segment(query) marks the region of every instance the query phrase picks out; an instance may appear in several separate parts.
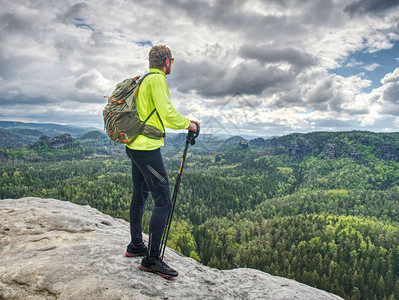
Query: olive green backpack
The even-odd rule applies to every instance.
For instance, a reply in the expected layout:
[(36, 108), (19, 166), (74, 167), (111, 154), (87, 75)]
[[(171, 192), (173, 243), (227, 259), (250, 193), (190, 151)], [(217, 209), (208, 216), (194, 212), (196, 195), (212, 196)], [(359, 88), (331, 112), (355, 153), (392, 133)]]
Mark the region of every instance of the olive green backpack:
[(138, 114), (136, 104), (136, 99), (140, 84), (147, 75), (156, 73), (148, 73), (139, 81), (139, 77), (129, 78), (117, 84), (115, 89), (112, 93), (111, 97), (103, 96), (109, 99), (108, 102), (103, 111), (104, 128), (110, 139), (116, 143), (128, 144), (133, 142), (140, 134), (155, 139), (162, 139), (165, 135), (161, 130), (153, 126), (147, 125), (145, 124), (151, 116), (156, 113), (163, 127), (162, 121), (155, 108), (144, 121), (141, 121)]

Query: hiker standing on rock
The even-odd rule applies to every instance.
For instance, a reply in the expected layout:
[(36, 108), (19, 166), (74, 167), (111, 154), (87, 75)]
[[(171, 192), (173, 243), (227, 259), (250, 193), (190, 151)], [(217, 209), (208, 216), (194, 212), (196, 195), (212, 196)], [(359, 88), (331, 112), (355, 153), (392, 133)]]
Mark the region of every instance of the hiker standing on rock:
[[(141, 270), (156, 273), (164, 277), (170, 278), (178, 276), (178, 272), (167, 265), (160, 257), (160, 244), (172, 203), (169, 182), (162, 158), (160, 147), (164, 145), (163, 139), (153, 139), (140, 134), (132, 143), (126, 145), (126, 152), (132, 162), (133, 194), (130, 209), (130, 225), (131, 241), (128, 246), (125, 255), (131, 257), (144, 256), (139, 267)], [(149, 60), (150, 74), (143, 79), (140, 85), (136, 100), (138, 113), (141, 120), (145, 120), (155, 108), (155, 113), (151, 115), (146, 124), (157, 128), (164, 132), (164, 126), (175, 130), (187, 129), (196, 133), (200, 124), (195, 121), (191, 121), (180, 114), (171, 104), (166, 76), (171, 73), (172, 65), (174, 61), (170, 49), (165, 46), (153, 46), (149, 53)], [(143, 243), (142, 234), (142, 220), (145, 201), (150, 191), (154, 201), (154, 206), (149, 227), (149, 240), (148, 247)]]

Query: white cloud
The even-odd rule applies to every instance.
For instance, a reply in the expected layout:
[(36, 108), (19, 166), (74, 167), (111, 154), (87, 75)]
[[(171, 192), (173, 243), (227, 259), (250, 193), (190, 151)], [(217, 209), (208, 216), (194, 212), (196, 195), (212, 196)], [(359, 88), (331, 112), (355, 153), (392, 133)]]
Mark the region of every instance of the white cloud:
[(382, 86), (378, 88), (373, 90), (369, 96), (370, 97), (370, 101), (375, 109), (373, 110), (379, 113), (379, 117), (390, 116), (399, 116), (399, 68), (397, 68), (391, 73), (386, 74), (384, 78), (381, 80)]
[(355, 61), (357, 60), (352, 58), (345, 66), (346, 67), (359, 67), (364, 65), (364, 63), (363, 62)]
[(369, 71), (373, 71), (379, 67), (380, 67), (380, 65), (376, 63), (373, 63), (373, 64), (365, 66), (364, 67), (365, 70)]
[[(374, 13), (373, 6), (353, 5), (348, 0), (332, 1), (281, 1), (233, 0), (226, 5), (220, 0), (187, 2), (176, 0), (165, 2), (130, 2), (116, 0), (111, 3), (91, 0), (80, 3), (71, 0), (52, 2), (51, 1), (8, 1), (0, 15), (0, 118), (48, 121), (64, 123), (97, 124), (101, 127), (101, 107), (104, 103), (102, 96), (110, 94), (116, 83), (127, 77), (145, 73), (148, 67), (147, 57), (150, 47), (148, 43), (169, 45), (176, 60), (168, 80), (174, 105), (184, 114), (205, 122), (207, 118), (221, 116), (227, 126), (231, 122), (249, 132), (261, 131), (263, 125), (273, 131), (300, 131), (337, 128), (377, 126), (384, 113), (397, 115), (397, 76), (394, 72), (383, 79), (383, 86), (369, 95), (362, 92), (371, 82), (358, 75), (345, 78), (332, 74), (330, 70), (339, 66), (354, 50), (374, 52), (389, 48), (397, 37), (397, 11), (380, 4)], [(374, 63), (366, 66), (361, 62), (352, 60), (346, 66), (362, 67), (371, 72), (380, 66)], [(385, 104), (386, 109), (375, 109), (376, 102)], [(254, 106), (241, 106), (240, 102), (249, 100)], [(99, 114), (88, 117), (84, 110)], [(225, 107), (226, 100), (233, 102)], [(242, 98), (234, 96), (237, 91)]]

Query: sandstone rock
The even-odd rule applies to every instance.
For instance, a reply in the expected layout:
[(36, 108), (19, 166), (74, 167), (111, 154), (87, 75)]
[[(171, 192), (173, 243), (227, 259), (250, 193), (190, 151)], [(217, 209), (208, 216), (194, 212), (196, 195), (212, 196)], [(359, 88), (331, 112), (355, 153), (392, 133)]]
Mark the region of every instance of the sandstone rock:
[(299, 158), (303, 155), (304, 155), (308, 154), (312, 152), (312, 149), (309, 143), (305, 138), (301, 137), (298, 137), (295, 142), (291, 144), (289, 148), (288, 147), (288, 152), (290, 156), (294, 156), (295, 158)]
[(143, 272), (138, 269), (140, 258), (129, 258), (124, 256), (125, 248), (129, 241), (129, 227), (127, 222), (103, 214), (92, 208), (52, 199), (24, 198), (0, 200), (0, 299), (342, 299), (337, 296), (305, 285), (292, 280), (274, 276), (252, 269), (238, 269), (222, 271), (207, 267), (168, 248), (165, 256), (171, 266), (176, 268), (180, 273), (179, 277), (173, 280), (166, 280), (157, 275)]
[(334, 143), (327, 143), (324, 148), (324, 154), (326, 158), (326, 159), (330, 159), (337, 158), (339, 154), (339, 150), (340, 150), (338, 145)]
[(296, 141), (300, 149), (302, 154), (308, 154), (312, 152), (312, 149), (308, 141), (308, 140), (303, 137), (298, 137)]
[(379, 144), (379, 149), (381, 153), (381, 158), (385, 160), (398, 160), (398, 158), (395, 152), (395, 150), (392, 144), (392, 143), (387, 142), (383, 142)]
[(241, 140), (239, 143), (240, 150), (241, 149), (247, 149), (248, 147), (248, 142), (245, 140)]
[(260, 137), (259, 138), (253, 139), (249, 141), (249, 143), (252, 147), (259, 148), (264, 148), (266, 144), (264, 139)]
[(357, 160), (361, 159), (362, 156), (361, 153), (355, 152), (351, 152), (353, 153), (349, 153), (349, 157), (354, 159)]
[(50, 144), (51, 147), (55, 149), (59, 149), (64, 148), (71, 146), (74, 140), (70, 134), (64, 134), (59, 136), (58, 136), (51, 139)]
[(288, 150), (289, 151), (289, 155), (292, 156), (296, 156), (294, 157), (300, 156), (300, 148), (299, 146), (296, 142), (291, 144)]
[(28, 146), (30, 147), (27, 148), (34, 149), (41, 147), (48, 147), (50, 143), (51, 139), (49, 136), (45, 135), (44, 135), (40, 137), (39, 140), (34, 143)]

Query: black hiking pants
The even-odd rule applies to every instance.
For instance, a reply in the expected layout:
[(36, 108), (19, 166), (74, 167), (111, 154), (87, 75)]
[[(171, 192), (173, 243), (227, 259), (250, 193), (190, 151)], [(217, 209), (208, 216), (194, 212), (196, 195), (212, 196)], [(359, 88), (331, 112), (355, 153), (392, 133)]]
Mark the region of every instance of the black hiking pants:
[(142, 220), (145, 202), (150, 191), (154, 201), (154, 206), (149, 227), (149, 242), (147, 255), (153, 257), (160, 257), (160, 245), (163, 233), (170, 210), (172, 202), (168, 177), (164, 165), (160, 149), (147, 151), (135, 150), (126, 147), (126, 152), (132, 162), (133, 194), (130, 209), (130, 223), (131, 243), (136, 245), (142, 243)]

